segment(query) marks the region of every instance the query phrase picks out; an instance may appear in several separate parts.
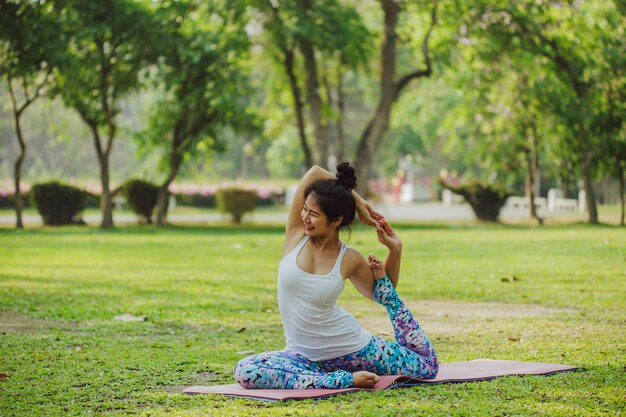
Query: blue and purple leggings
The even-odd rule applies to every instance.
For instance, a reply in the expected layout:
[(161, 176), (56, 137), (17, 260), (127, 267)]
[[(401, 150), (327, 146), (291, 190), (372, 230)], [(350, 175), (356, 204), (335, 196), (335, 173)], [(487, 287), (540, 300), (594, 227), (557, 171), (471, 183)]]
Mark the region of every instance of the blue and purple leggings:
[(404, 375), (422, 378), (435, 378), (438, 371), (438, 361), (434, 350), (428, 338), (412, 314), (398, 296), (389, 278), (384, 277), (375, 281), (374, 292), (374, 299), (385, 307), (392, 322), (397, 344), (374, 335), (368, 345), (356, 352), (333, 359), (318, 361), (311, 361), (301, 355), (285, 351), (267, 352), (245, 358), (236, 365), (234, 372), (236, 381), (245, 388), (258, 389), (323, 389), (347, 388), (353, 385), (352, 372), (367, 371), (382, 375)]

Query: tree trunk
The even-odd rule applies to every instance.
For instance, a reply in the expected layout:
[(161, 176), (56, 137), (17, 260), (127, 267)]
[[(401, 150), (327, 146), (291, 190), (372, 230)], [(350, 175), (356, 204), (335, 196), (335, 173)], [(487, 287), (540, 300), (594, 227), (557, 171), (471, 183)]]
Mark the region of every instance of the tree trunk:
[(23, 204), (23, 200), (21, 192), (21, 170), (23, 162), (25, 158), (26, 148), (21, 129), (20, 119), (22, 111), (14, 109), (14, 120), (16, 135), (20, 148), (20, 152), (14, 164), (14, 178), (15, 192), (14, 196), (15, 200), (16, 224), (16, 228), (20, 229), (24, 228), (22, 216)]
[(315, 54), (311, 43), (307, 40), (301, 40), (301, 50), (305, 61), (307, 101), (309, 105), (315, 140), (315, 162), (321, 166), (327, 167), (329, 154), (328, 149), (328, 135), (327, 128), (322, 119), (322, 103), (319, 91), (319, 84), (316, 65)]
[[(304, 59), (304, 64), (306, 76), (306, 97), (309, 107), (315, 142), (314, 153), (314, 159), (316, 163), (323, 167), (327, 167), (329, 154), (328, 143), (328, 131), (322, 117), (322, 104), (315, 53), (313, 45), (306, 35), (299, 36), (298, 43)], [(299, 18), (302, 24), (310, 19), (309, 14), (312, 7), (312, 0), (299, 0)]]
[(156, 218), (156, 226), (164, 226), (166, 222), (167, 206), (168, 201), (169, 197), (169, 192), (168, 188), (172, 181), (165, 181), (159, 188), (157, 196), (156, 211), (157, 211)]
[(369, 177), (369, 173), (374, 154), (389, 124), (391, 109), (395, 95), (394, 89), (396, 45), (397, 36), (395, 30), (398, 20), (399, 8), (398, 4), (390, 0), (381, 0), (384, 13), (384, 32), (381, 47), (381, 70), (379, 102), (375, 113), (368, 123), (360, 138), (357, 148), (355, 164), (356, 173), (362, 187), (362, 193), (367, 195), (367, 181)]
[(107, 146), (107, 150), (102, 148), (99, 130), (96, 122), (88, 117), (81, 113), (81, 116), (90, 129), (93, 137), (100, 170), (101, 188), (102, 188), (100, 202), (100, 207), (102, 215), (101, 228), (112, 228), (114, 225), (112, 213), (112, 196), (110, 191), (109, 176), (109, 162), (110, 146)]
[(346, 153), (345, 144), (345, 135), (343, 123), (344, 123), (345, 103), (345, 92), (343, 89), (341, 66), (338, 66), (338, 78), (336, 91), (337, 97), (337, 113), (338, 111), (336, 130), (337, 128), (336, 141), (337, 146), (336, 152), (338, 161), (344, 161)]
[[(335, 167), (338, 161), (337, 150), (336, 123), (330, 119), (326, 123), (326, 130), (328, 145), (328, 151), (327, 166), (331, 169)], [(323, 68), (321, 77), (326, 95), (326, 102), (328, 107), (332, 109), (335, 107), (335, 101), (332, 95), (332, 89), (329, 82), (326, 68), (322, 67)]]
[(620, 194), (621, 210), (620, 225), (624, 227), (625, 217), (625, 181), (624, 170), (622, 166), (624, 162), (616, 155), (616, 164), (618, 176)]
[[(375, 113), (368, 123), (357, 146), (357, 154), (355, 164), (356, 173), (362, 184), (367, 184), (374, 153), (378, 148), (388, 127), (393, 103), (397, 100), (401, 92), (413, 79), (431, 76), (432, 68), (428, 45), (430, 36), (437, 22), (437, 13), (438, 1), (434, 0), (431, 12), (431, 22), (422, 42), (422, 51), (424, 58), (425, 68), (408, 73), (395, 81), (395, 64), (397, 36), (395, 30), (398, 20), (400, 8), (399, 4), (392, 0), (380, 0), (384, 13), (384, 33), (381, 46), (381, 73), (379, 102)], [(366, 186), (363, 192), (367, 194)]]
[(591, 169), (591, 156), (587, 151), (582, 157), (582, 170), (585, 194), (587, 207), (589, 215), (588, 216), (588, 220), (590, 224), (599, 224), (598, 215), (594, 190), (593, 185)]
[(304, 155), (304, 162), (307, 169), (313, 166), (313, 159), (306, 135), (302, 101), (300, 89), (295, 75), (294, 66), (294, 55), (293, 50), (284, 50), (285, 57), (284, 60), (284, 64), (288, 78), (294, 103), (294, 111), (296, 115), (297, 124), (301, 147)]
[(101, 183), (102, 189), (100, 205), (102, 216), (101, 228), (112, 228), (114, 225), (112, 213), (112, 196), (110, 191), (108, 154), (101, 154), (99, 158), (101, 177)]
[(529, 216), (537, 220), (540, 225), (543, 225), (543, 219), (538, 216), (535, 201), (535, 181), (536, 169), (535, 164), (533, 158), (533, 154), (531, 150), (525, 150), (525, 160), (527, 172), (525, 181), (526, 195), (528, 200), (529, 208)]
[(16, 135), (20, 148), (20, 153), (14, 164), (15, 203), (16, 217), (16, 228), (20, 229), (24, 229), (22, 216), (23, 202), (23, 198), (21, 192), (21, 169), (25, 158), (26, 148), (21, 129), (20, 119), (22, 114), (37, 98), (41, 96), (41, 92), (47, 83), (53, 67), (49, 67), (48, 71), (45, 75), (40, 83), (36, 85), (33, 96), (29, 96), (27, 83), (25, 79), (22, 80), (23, 91), (25, 96), (25, 102), (20, 106), (18, 106), (16, 96), (13, 89), (12, 78), (8, 73), (7, 81), (9, 93), (14, 114), (14, 120)]
[(156, 226), (164, 226), (166, 223), (167, 210), (169, 194), (169, 186), (176, 177), (182, 163), (182, 156), (180, 153), (177, 140), (174, 139), (170, 156), (170, 169), (167, 177), (163, 184), (160, 187), (158, 191), (156, 209), (157, 213), (156, 220)]
[(536, 131), (534, 123), (531, 128), (533, 133), (529, 139), (529, 145), (530, 145), (525, 154), (526, 158), (527, 171), (526, 182), (526, 191), (529, 201), (530, 217), (536, 219), (539, 225), (543, 225), (543, 219), (538, 216), (535, 201), (536, 196), (535, 191), (536, 185), (537, 163), (537, 156)]

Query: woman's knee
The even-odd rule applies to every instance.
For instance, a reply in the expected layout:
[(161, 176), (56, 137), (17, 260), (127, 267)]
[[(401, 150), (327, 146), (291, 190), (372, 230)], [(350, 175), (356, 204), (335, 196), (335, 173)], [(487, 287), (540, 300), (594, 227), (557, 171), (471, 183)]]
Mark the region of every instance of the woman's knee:
[(252, 388), (253, 379), (252, 374), (256, 367), (255, 364), (255, 356), (251, 356), (245, 358), (241, 360), (235, 365), (234, 370), (234, 377), (237, 383), (238, 383), (245, 388)]

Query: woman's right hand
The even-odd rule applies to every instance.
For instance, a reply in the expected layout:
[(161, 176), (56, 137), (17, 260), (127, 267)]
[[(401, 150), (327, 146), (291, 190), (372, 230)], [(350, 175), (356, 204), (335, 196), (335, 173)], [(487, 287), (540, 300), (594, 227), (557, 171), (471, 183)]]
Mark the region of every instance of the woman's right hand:
[(390, 250), (401, 251), (402, 243), (399, 237), (391, 227), (385, 219), (377, 222), (377, 235), (379, 242), (386, 246)]

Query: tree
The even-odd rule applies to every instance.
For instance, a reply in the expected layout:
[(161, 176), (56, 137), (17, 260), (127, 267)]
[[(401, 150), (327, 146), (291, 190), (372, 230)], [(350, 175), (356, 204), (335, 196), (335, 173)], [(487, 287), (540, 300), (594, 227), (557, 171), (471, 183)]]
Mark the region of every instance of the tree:
[(63, 22), (68, 48), (68, 57), (63, 62), (57, 74), (57, 88), (66, 105), (78, 113), (91, 132), (100, 170), (102, 223), (101, 228), (113, 227), (112, 198), (110, 187), (109, 156), (118, 131), (117, 118), (120, 112), (120, 100), (141, 87), (140, 76), (154, 59), (157, 42), (153, 37), (155, 23), (149, 11), (139, 3), (131, 0), (108, 0), (95, 2), (83, 0), (60, 0), (55, 3), (58, 18)]
[(21, 189), (21, 172), (26, 153), (26, 145), (22, 130), (21, 119), (26, 109), (40, 97), (46, 93), (46, 88), (50, 83), (52, 71), (58, 60), (61, 49), (59, 44), (60, 34), (55, 20), (46, 13), (44, 1), (24, 2), (14, 2), (6, 0), (0, 0), (0, 7), (1, 11), (0, 16), (0, 77), (6, 81), (12, 107), (14, 128), (20, 151), (14, 165), (14, 172), (16, 228), (23, 228), (22, 214), (23, 200)]
[(546, 77), (545, 71), (542, 67), (532, 66), (533, 56), (526, 54), (525, 66), (519, 67), (513, 66), (506, 58), (501, 62), (493, 61), (494, 57), (485, 56), (473, 59), (482, 61), (479, 65), (489, 65), (489, 68), (473, 76), (477, 82), (459, 82), (466, 87), (465, 95), (466, 100), (462, 105), (462, 111), (470, 113), (465, 123), (477, 134), (477, 145), (474, 150), (479, 165), (486, 165), (497, 174), (520, 172), (524, 172), (524, 188), (528, 203), (530, 216), (543, 225), (543, 221), (538, 215), (535, 201), (541, 150), (551, 128), (549, 115), (542, 114), (542, 97), (549, 93), (545, 91)]
[(245, 30), (246, 20), (244, 3), (229, 1), (227, 5), (220, 1), (201, 2), (189, 0), (172, 3), (159, 7), (156, 11), (162, 23), (160, 49), (162, 56), (156, 79), (157, 85), (162, 91), (162, 98), (156, 103), (143, 138), (144, 143), (150, 146), (166, 147), (167, 151), (167, 176), (159, 188), (156, 208), (158, 225), (164, 225), (169, 192), (168, 188), (179, 172), (184, 161), (192, 156), (213, 151), (223, 146), (219, 139), (220, 128), (229, 125), (251, 127), (254, 121), (254, 114), (248, 109), (246, 72), (242, 60), (247, 56), (249, 45)]
[(391, 116), (392, 107), (402, 92), (413, 80), (430, 76), (433, 70), (432, 66), (429, 41), (437, 21), (438, 0), (433, 0), (430, 12), (430, 19), (421, 44), (421, 51), (423, 55), (423, 67), (419, 69), (413, 69), (396, 79), (396, 65), (398, 36), (396, 31), (401, 11), (401, 3), (393, 0), (379, 0), (384, 13), (384, 23), (380, 59), (380, 87), (377, 107), (362, 133), (357, 147), (355, 165), (357, 177), (364, 184), (368, 179), (375, 151), (380, 145), (384, 134), (388, 128)]
[(519, 50), (530, 53), (541, 59), (536, 61), (551, 70), (562, 89), (558, 98), (544, 103), (566, 128), (561, 145), (567, 149), (580, 167), (583, 179), (590, 223), (599, 223), (593, 182), (598, 166), (608, 142), (604, 140), (606, 113), (610, 107), (605, 104), (607, 80), (624, 65), (623, 50), (623, 40), (620, 36), (620, 26), (623, 34), (623, 20), (613, 2), (530, 2), (478, 1), (470, 4), (465, 3), (468, 22), (475, 22), (470, 32), (477, 38), (484, 34), (514, 61)]
[[(345, 155), (345, 136), (343, 127), (344, 99), (343, 81), (346, 71), (355, 70), (365, 65), (369, 57), (369, 41), (370, 35), (355, 8), (335, 0), (310, 1), (304, 0), (281, 2), (258, 0), (253, 3), (262, 14), (261, 19), (265, 33), (265, 44), (276, 63), (288, 79), (300, 144), (306, 169), (316, 163), (327, 167), (332, 153), (337, 160)], [(309, 112), (308, 121), (313, 133), (313, 145), (308, 138), (306, 113), (307, 107)], [(331, 147), (331, 138), (335, 139), (334, 153)]]

